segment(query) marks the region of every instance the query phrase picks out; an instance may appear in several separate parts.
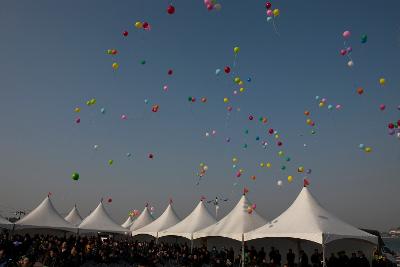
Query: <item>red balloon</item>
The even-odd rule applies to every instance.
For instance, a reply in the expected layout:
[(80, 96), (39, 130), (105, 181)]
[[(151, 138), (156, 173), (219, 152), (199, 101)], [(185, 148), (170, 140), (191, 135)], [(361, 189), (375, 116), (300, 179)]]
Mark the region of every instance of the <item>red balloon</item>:
[(229, 66), (227, 66), (224, 68), (224, 72), (228, 74), (228, 72), (229, 74), (231, 70)]
[(269, 134), (273, 134), (274, 132), (275, 131), (271, 128), (268, 130)]
[(168, 75), (172, 75), (173, 74), (173, 70), (171, 69), (168, 70)]
[(112, 202), (112, 198), (109, 198), (108, 201), (108, 203), (111, 203)]
[(304, 113), (304, 115), (309, 116), (310, 114), (310, 112), (306, 110)]
[(128, 31), (124, 31), (123, 34), (123, 36), (126, 36), (124, 37), (128, 36)]
[(280, 141), (278, 141), (277, 144), (278, 146), (282, 146), (282, 142)]
[(159, 108), (159, 105), (153, 105), (152, 108), (152, 112), (158, 112)]
[(251, 115), (250, 114), (248, 118), (250, 119), (248, 120), (253, 120), (255, 118)]
[(381, 111), (385, 110), (386, 106), (383, 104), (382, 103), (379, 107)]
[(393, 129), (394, 128), (394, 124), (393, 123), (389, 123), (388, 126), (389, 129)]
[(363, 94), (364, 91), (363, 88), (362, 89), (361, 87), (357, 89), (357, 93), (360, 95)]
[(154, 156), (151, 152), (148, 156), (149, 159), (153, 159), (154, 157)]
[(170, 15), (175, 13), (175, 7), (171, 5), (169, 5), (167, 9), (167, 13), (170, 14)]
[(195, 102), (196, 100), (195, 96), (194, 98), (193, 96), (191, 99), (192, 102)]
[(206, 6), (209, 11), (211, 11), (213, 9), (214, 5), (212, 4), (207, 4)]
[(149, 23), (147, 22), (143, 22), (142, 28), (143, 27), (145, 29), (149, 29)]
[(119, 52), (115, 49), (113, 49), (111, 52), (112, 55), (115, 55)]
[(272, 5), (270, 2), (266, 2), (266, 8), (269, 9), (273, 6)]
[(208, 100), (207, 99), (206, 97), (202, 97), (201, 100), (202, 103), (204, 103)]
[(347, 54), (347, 51), (344, 49), (343, 48), (340, 52), (341, 55), (343, 56)]

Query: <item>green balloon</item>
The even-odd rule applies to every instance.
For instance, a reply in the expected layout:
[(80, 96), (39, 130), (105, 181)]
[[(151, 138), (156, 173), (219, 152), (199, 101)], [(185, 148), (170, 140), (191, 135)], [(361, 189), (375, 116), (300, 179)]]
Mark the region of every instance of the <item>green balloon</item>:
[(283, 164), (281, 167), (281, 170), (285, 170), (286, 168), (285, 164), (284, 166)]
[(72, 179), (76, 181), (79, 180), (79, 173), (75, 172), (72, 174)]
[(361, 43), (363, 43), (363, 44), (367, 42), (368, 38), (369, 37), (365, 34), (364, 33), (361, 37)]
[(146, 62), (147, 61), (143, 60), (141, 62), (142, 65), (146, 64)]

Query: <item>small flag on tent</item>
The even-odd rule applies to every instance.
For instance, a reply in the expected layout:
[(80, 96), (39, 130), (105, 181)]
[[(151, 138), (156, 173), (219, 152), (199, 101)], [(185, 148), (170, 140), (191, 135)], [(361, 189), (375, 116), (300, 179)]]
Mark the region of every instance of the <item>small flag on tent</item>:
[(206, 197), (202, 195), (200, 198), (201, 202), (202, 201), (206, 199)]
[(303, 181), (304, 187), (307, 187), (309, 184), (310, 186), (310, 184), (309, 180), (305, 178)]
[(48, 197), (49, 197), (53, 194), (51, 192), (48, 192)]
[(248, 193), (250, 191), (245, 187), (244, 186), (243, 193), (244, 195)]
[(169, 198), (169, 204), (172, 204), (173, 202), (172, 198)]
[(146, 209), (149, 205), (149, 203), (146, 203), (145, 205)]

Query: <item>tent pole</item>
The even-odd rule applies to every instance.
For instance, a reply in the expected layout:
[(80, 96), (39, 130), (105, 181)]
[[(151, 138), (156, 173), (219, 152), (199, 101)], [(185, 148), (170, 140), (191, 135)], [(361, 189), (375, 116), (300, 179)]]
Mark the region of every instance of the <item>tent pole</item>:
[(156, 238), (156, 245), (158, 245), (158, 233), (157, 231)]
[(297, 242), (297, 257), (298, 259), (297, 261), (299, 264), (300, 260), (300, 252), (301, 248), (300, 244), (301, 240), (299, 239), (298, 238), (296, 244)]
[(193, 232), (191, 235), (191, 255), (193, 252)]
[(240, 266), (244, 267), (245, 265), (245, 258), (244, 243), (244, 234), (242, 234), (242, 265)]
[(323, 267), (326, 267), (325, 256), (325, 241), (324, 234), (322, 234), (322, 257), (323, 257), (322, 261)]

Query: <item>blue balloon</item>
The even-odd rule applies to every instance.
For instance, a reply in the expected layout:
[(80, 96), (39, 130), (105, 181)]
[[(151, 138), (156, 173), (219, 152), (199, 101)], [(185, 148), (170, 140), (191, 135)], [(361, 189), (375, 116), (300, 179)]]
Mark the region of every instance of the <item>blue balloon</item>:
[(101, 108), (100, 111), (102, 114), (105, 114), (106, 111), (105, 108)]
[(220, 75), (218, 74), (222, 71), (220, 69), (216, 69), (215, 74), (218, 75)]

